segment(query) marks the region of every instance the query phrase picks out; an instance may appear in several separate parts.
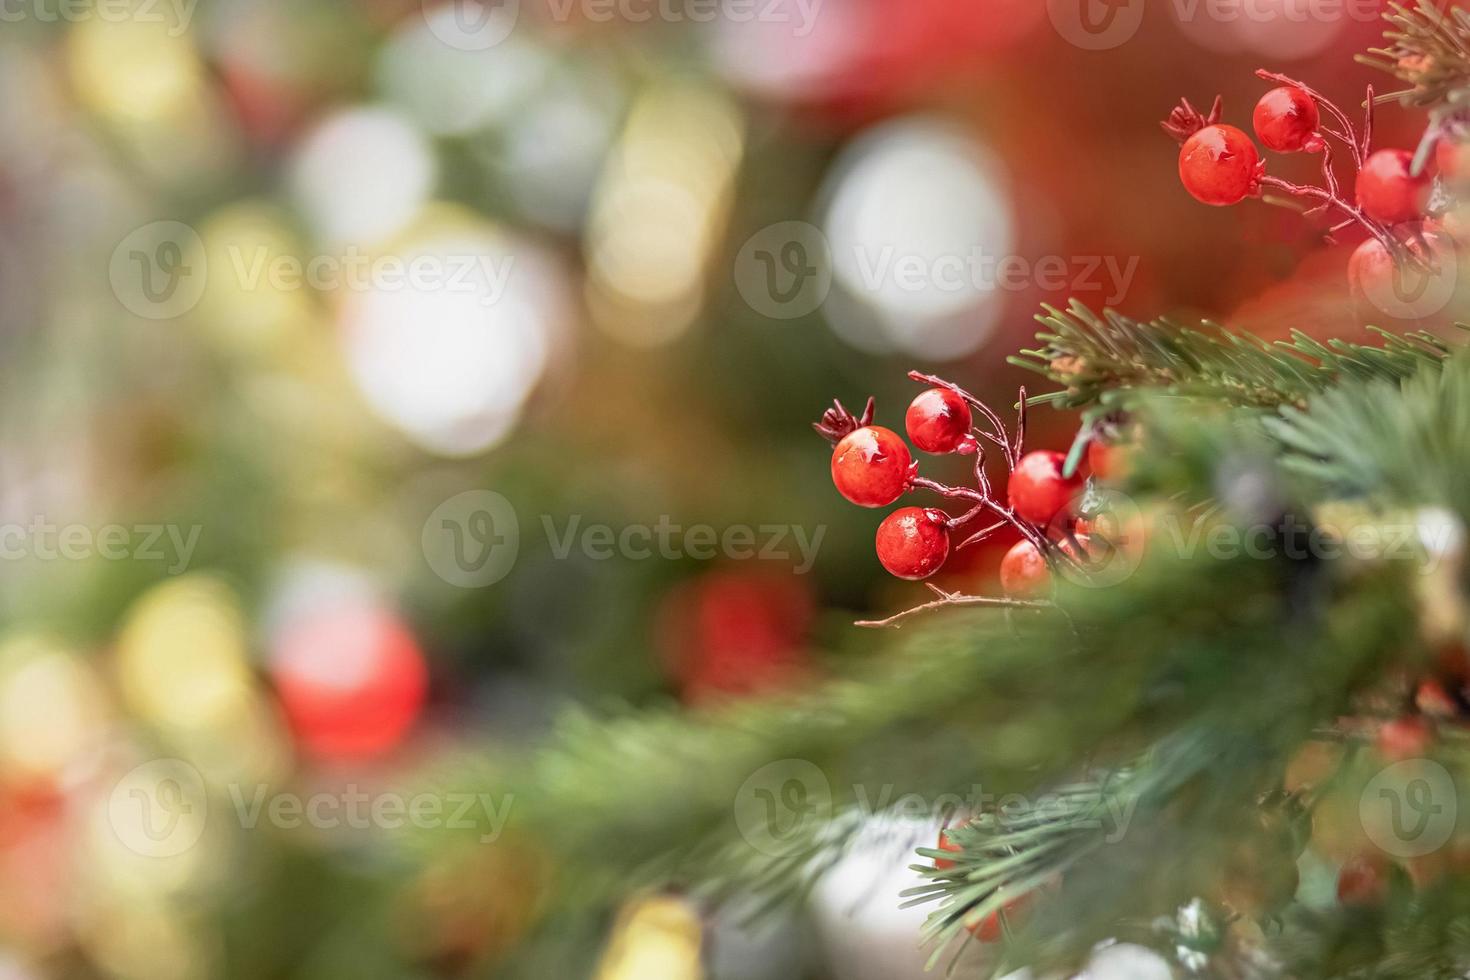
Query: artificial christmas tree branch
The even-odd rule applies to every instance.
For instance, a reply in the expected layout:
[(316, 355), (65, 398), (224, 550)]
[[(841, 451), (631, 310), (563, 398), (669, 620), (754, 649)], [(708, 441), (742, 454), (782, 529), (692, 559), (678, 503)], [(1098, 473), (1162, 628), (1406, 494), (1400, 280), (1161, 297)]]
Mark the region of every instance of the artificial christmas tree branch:
[(1108, 309), (1099, 314), (1075, 300), (1064, 311), (1047, 305), (1037, 318), (1044, 328), (1038, 335), (1039, 346), (1009, 358), (1010, 362), (1038, 373), (1065, 387), (1060, 391), (1030, 397), (1031, 405), (1049, 403), (1061, 408), (1088, 408), (1115, 403), (1136, 389), (1159, 389), (1174, 394), (1213, 399), (1236, 406), (1270, 408), (1285, 404), (1304, 406), (1308, 399), (1343, 378), (1401, 380), (1414, 374), (1423, 364), (1437, 362), (1457, 348), (1427, 331), (1398, 335), (1380, 331), (1384, 345), (1375, 347), (1334, 340), (1324, 343), (1295, 332), (1292, 340), (1271, 343), (1206, 322), (1201, 329), (1188, 329), (1165, 319), (1139, 322)]

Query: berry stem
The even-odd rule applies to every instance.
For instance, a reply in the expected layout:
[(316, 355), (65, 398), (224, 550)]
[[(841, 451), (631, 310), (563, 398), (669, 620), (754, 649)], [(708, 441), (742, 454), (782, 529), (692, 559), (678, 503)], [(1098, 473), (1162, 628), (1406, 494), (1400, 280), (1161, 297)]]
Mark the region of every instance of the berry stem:
[(941, 608), (956, 606), (984, 606), (1017, 609), (1040, 609), (1055, 608), (1054, 603), (1047, 600), (1024, 600), (996, 597), (976, 596), (946, 591), (931, 584), (927, 587), (939, 598), (911, 608), (881, 620), (859, 621), (854, 625), (865, 628), (896, 628), (907, 618)]

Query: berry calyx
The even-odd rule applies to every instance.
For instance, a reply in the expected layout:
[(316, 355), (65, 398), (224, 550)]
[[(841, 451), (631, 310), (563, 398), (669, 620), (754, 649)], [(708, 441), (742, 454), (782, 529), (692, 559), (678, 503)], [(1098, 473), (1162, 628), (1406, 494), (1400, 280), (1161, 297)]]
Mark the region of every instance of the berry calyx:
[(887, 506), (897, 500), (907, 489), (912, 472), (912, 458), (908, 447), (898, 435), (891, 430), (880, 426), (865, 426), (846, 435), (837, 445), (831, 461), (832, 478), (839, 492), (852, 503), (871, 508)]
[(1069, 506), (1073, 498), (1084, 482), (1078, 473), (1067, 479), (1063, 474), (1065, 455), (1054, 451), (1036, 451), (1021, 457), (1009, 479), (1008, 496), (1012, 509), (1025, 520), (1044, 525)]
[(1356, 857), (1344, 864), (1340, 870), (1336, 888), (1336, 894), (1339, 902), (1344, 905), (1380, 905), (1387, 896), (1389, 868), (1388, 863), (1380, 857), (1369, 854)]
[(950, 551), (949, 517), (943, 510), (909, 507), (893, 512), (880, 524), (876, 536), (877, 555), (884, 568), (896, 577), (908, 580), (922, 580), (935, 574), (944, 564)]
[(1212, 206), (1230, 206), (1258, 193), (1265, 168), (1255, 145), (1246, 134), (1236, 127), (1221, 124), (1208, 126), (1191, 135), (1182, 146), (1179, 161), (1179, 175), (1187, 191), (1199, 201)]
[(1317, 152), (1323, 148), (1325, 142), (1317, 133), (1320, 122), (1320, 111), (1314, 98), (1299, 86), (1281, 86), (1270, 91), (1261, 98), (1254, 111), (1253, 124), (1257, 136), (1267, 148), (1277, 152), (1288, 153), (1304, 151)]
[(1377, 747), (1380, 754), (1389, 761), (1400, 761), (1424, 757), (1434, 744), (1435, 738), (1434, 726), (1429, 720), (1421, 716), (1406, 716), (1386, 723), (1378, 730)]
[(1031, 599), (1043, 596), (1049, 591), (1051, 575), (1046, 559), (1032, 542), (1023, 540), (1011, 548), (1002, 559), (1000, 573), (1002, 589), (1010, 598)]
[(1421, 216), (1426, 205), (1431, 187), (1431, 176), (1426, 172), (1414, 176), (1411, 172), (1413, 156), (1410, 151), (1399, 149), (1384, 149), (1376, 152), (1367, 158), (1357, 177), (1356, 194), (1358, 204), (1371, 218), (1390, 225), (1413, 221)]
[(915, 398), (907, 410), (905, 421), (907, 434), (919, 450), (933, 454), (975, 451), (976, 442), (970, 431), (972, 424), (972, 410), (962, 396), (950, 389), (936, 387), (925, 391)]

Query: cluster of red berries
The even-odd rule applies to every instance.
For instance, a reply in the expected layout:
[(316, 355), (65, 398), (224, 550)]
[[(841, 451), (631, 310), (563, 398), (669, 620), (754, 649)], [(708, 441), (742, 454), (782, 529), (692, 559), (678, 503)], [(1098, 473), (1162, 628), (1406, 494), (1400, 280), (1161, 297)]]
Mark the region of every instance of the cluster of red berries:
[[(1394, 286), (1406, 265), (1434, 275), (1451, 245), (1436, 223), (1425, 218), (1434, 180), (1427, 166), (1416, 172), (1413, 153), (1402, 148), (1370, 150), (1373, 97), (1369, 89), (1367, 113), (1360, 132), (1342, 111), (1316, 91), (1282, 75), (1261, 70), (1259, 77), (1286, 83), (1266, 93), (1253, 110), (1255, 134), (1268, 149), (1281, 153), (1322, 153), (1323, 186), (1297, 184), (1267, 174), (1266, 165), (1250, 136), (1238, 128), (1220, 122), (1221, 101), (1217, 98), (1209, 115), (1200, 114), (1186, 99), (1170, 115), (1163, 128), (1182, 144), (1179, 160), (1180, 181), (1192, 196), (1210, 206), (1229, 206), (1261, 193), (1265, 186), (1315, 202), (1308, 214), (1335, 209), (1343, 219), (1327, 231), (1329, 237), (1346, 226), (1358, 223), (1369, 235), (1352, 257), (1349, 276), (1357, 293), (1370, 297), (1405, 293)], [(1356, 170), (1352, 200), (1343, 196), (1331, 159), (1329, 136), (1346, 145)], [(1456, 146), (1442, 141), (1439, 156), (1454, 163)]]
[[(907, 436), (919, 450), (934, 455), (957, 454), (975, 456), (976, 487), (949, 487), (921, 477), (906, 442), (893, 430), (873, 424), (872, 399), (861, 417), (853, 417), (838, 401), (815, 428), (836, 445), (831, 460), (831, 475), (839, 492), (852, 503), (872, 508), (889, 506), (911, 490), (925, 489), (972, 504), (966, 513), (954, 517), (939, 508), (910, 506), (892, 512), (880, 523), (875, 542), (880, 563), (893, 575), (908, 580), (923, 580), (938, 572), (952, 552), (973, 543), (1006, 526), (1016, 528), (1024, 538), (1005, 557), (1001, 569), (1002, 587), (1011, 598), (1034, 599), (1049, 591), (1052, 565), (1059, 560), (1078, 559), (1078, 546), (1086, 547), (1086, 523), (1074, 519), (1073, 508), (1086, 482), (1080, 473), (1066, 474), (1064, 454), (1052, 451), (1023, 452), (1025, 391), (1014, 442), (995, 412), (958, 386), (914, 372), (912, 379), (931, 385), (911, 402), (905, 417)], [(993, 495), (985, 472), (982, 439), (1000, 447), (1010, 472), (1004, 503)], [(999, 521), (955, 545), (952, 540), (956, 531), (986, 514)], [(1088, 453), (1095, 466), (1109, 467), (1107, 448), (1094, 441)], [(1064, 532), (1055, 543), (1048, 538), (1048, 530), (1059, 524)], [(985, 417), (989, 428), (975, 427), (976, 412)]]

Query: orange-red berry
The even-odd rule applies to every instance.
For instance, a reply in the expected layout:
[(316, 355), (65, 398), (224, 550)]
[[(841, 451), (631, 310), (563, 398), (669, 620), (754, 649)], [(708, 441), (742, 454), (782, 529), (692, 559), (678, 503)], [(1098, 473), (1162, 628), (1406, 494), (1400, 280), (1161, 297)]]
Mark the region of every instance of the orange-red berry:
[(864, 507), (883, 507), (896, 501), (906, 490), (911, 476), (912, 458), (907, 446), (899, 436), (891, 430), (880, 426), (867, 426), (856, 430), (844, 437), (836, 446), (831, 463), (832, 478), (839, 492), (850, 501)]
[(880, 524), (876, 537), (876, 548), (879, 559), (884, 568), (897, 577), (909, 580), (920, 580), (932, 576), (942, 567), (949, 554), (950, 542), (947, 514), (941, 510), (909, 507), (895, 511)]

